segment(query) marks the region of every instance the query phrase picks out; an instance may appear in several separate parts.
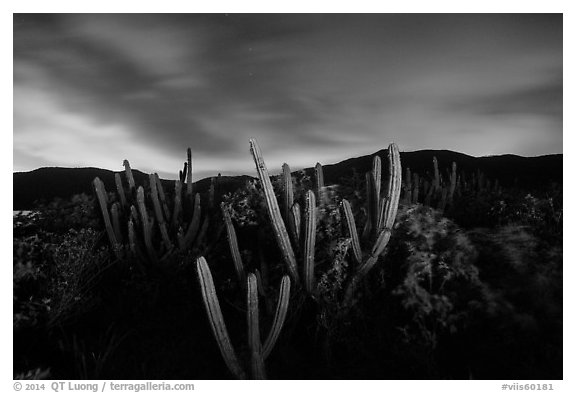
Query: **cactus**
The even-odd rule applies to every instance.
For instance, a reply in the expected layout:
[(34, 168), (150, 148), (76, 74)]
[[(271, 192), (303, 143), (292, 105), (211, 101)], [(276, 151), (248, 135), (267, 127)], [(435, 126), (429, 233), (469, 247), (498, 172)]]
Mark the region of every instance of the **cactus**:
[(210, 270), (204, 257), (197, 258), (197, 269), (203, 300), (212, 331), (215, 337), (221, 353), (228, 368), (235, 377), (239, 379), (246, 379), (245, 372), (241, 368), (233, 348), (226, 327), (220, 307)]
[(201, 211), (201, 203), (200, 196), (197, 192), (195, 195), (192, 220), (184, 236), (179, 234), (178, 239), (179, 246), (181, 250), (183, 250), (191, 246), (197, 234), (200, 225)]
[(230, 248), (234, 265), (239, 281), (243, 283), (245, 279), (245, 275), (242, 261), (238, 245), (236, 233), (227, 207), (226, 207), (224, 203), (221, 206), (228, 237), (228, 241)]
[(402, 173), (399, 150), (396, 144), (390, 144), (388, 150), (389, 169), (387, 185), (387, 192), (380, 209), (377, 228), (377, 238), (366, 261), (362, 263), (350, 282), (345, 292), (344, 301), (344, 308), (347, 309), (352, 305), (354, 291), (357, 286), (366, 275), (374, 266), (378, 260), (378, 257), (383, 254), (390, 239), (393, 226), (396, 217), (401, 190), (402, 179)]
[(352, 248), (354, 257), (357, 263), (362, 263), (362, 253), (360, 244), (357, 232), (354, 218), (350, 204), (346, 199), (343, 199), (342, 202), (343, 209), (345, 214), (346, 222), (352, 243)]
[(280, 211), (268, 173), (266, 166), (259, 147), (255, 139), (250, 139), (250, 151), (253, 156), (260, 181), (264, 192), (268, 214), (273, 227), (274, 233), (284, 261), (292, 278), (295, 282), (299, 281), (294, 252), (290, 242), (286, 228), (281, 216)]
[(126, 158), (123, 162), (123, 164), (125, 168), (126, 177), (128, 181), (129, 185), (130, 192), (131, 192), (133, 196), (133, 193), (136, 189), (136, 187), (134, 179), (129, 162)]
[(188, 168), (187, 172), (186, 179), (187, 186), (186, 193), (191, 200), (193, 194), (192, 177), (192, 153), (191, 148), (187, 148), (187, 163)]
[(323, 189), (325, 185), (324, 182), (324, 178), (322, 165), (318, 162), (315, 166), (315, 175), (316, 185), (317, 195), (320, 203), (324, 201), (324, 191)]
[(292, 208), (294, 204), (294, 200), (292, 178), (290, 168), (285, 162), (282, 167), (283, 198), (284, 200), (284, 218), (287, 224), (290, 235), (294, 244), (298, 244), (298, 236), (296, 226), (294, 219), (292, 215)]
[(103, 182), (97, 177), (93, 181), (93, 183), (97, 197), (101, 210), (104, 222), (106, 231), (110, 242), (116, 253), (119, 257), (119, 244), (110, 219), (107, 206), (107, 200), (105, 187)]
[(440, 186), (440, 179), (438, 165), (438, 161), (436, 157), (434, 155), (433, 160), (434, 172), (433, 191), (435, 192), (439, 190)]
[(263, 346), (262, 353), (263, 358), (266, 359), (271, 352), (279, 336), (285, 320), (287, 313), (290, 296), (290, 276), (284, 275), (281, 282), (280, 290), (275, 314), (272, 326), (267, 338)]
[(251, 356), (251, 371), (253, 379), (265, 379), (264, 359), (262, 355), (262, 347), (259, 328), (259, 310), (257, 277), (253, 273), (249, 273), (247, 281), (247, 315), (248, 337), (248, 343)]
[(380, 211), (380, 201), (381, 179), (381, 160), (379, 156), (374, 156), (373, 159), (372, 174), (374, 191), (374, 196), (373, 205), (376, 213)]
[(173, 247), (169, 237), (165, 221), (164, 216), (160, 203), (158, 189), (158, 184), (156, 181), (156, 175), (150, 173), (149, 177), (150, 183), (151, 193), (156, 220), (159, 226), (162, 238), (165, 246), (168, 251)]
[(180, 215), (182, 211), (182, 203), (181, 199), (182, 191), (182, 182), (176, 179), (175, 184), (175, 188), (174, 205), (172, 217), (172, 225), (174, 229), (178, 230), (180, 226)]
[(123, 238), (120, 226), (119, 206), (120, 206), (118, 202), (114, 202), (116, 203), (113, 203), (111, 208), (112, 224), (116, 239), (119, 243), (123, 243)]
[(170, 215), (170, 211), (168, 207), (166, 198), (162, 184), (162, 183), (157, 173), (154, 174), (157, 189), (160, 201), (162, 205), (163, 211), (165, 215), (166, 221), (170, 221), (171, 216)]
[(296, 239), (296, 242), (298, 242), (300, 238), (301, 220), (301, 211), (300, 206), (298, 203), (294, 203), (291, 210), (291, 215), (294, 225), (294, 231)]
[(411, 204), (412, 202), (412, 185), (411, 178), (412, 180), (410, 168), (406, 168), (405, 183), (406, 181), (405, 188), (405, 193), (404, 200), (406, 204)]
[(304, 279), (306, 291), (310, 294), (313, 292), (314, 280), (314, 253), (316, 234), (316, 202), (314, 193), (309, 189), (306, 194), (305, 209), (304, 251), (303, 253), (304, 267)]
[(367, 217), (365, 225), (362, 236), (365, 239), (369, 238), (372, 232), (375, 214), (373, 207), (373, 200), (374, 196), (373, 189), (374, 189), (373, 178), (371, 172), (366, 172), (366, 211)]
[(140, 186), (137, 190), (137, 202), (142, 224), (144, 235), (144, 240), (148, 255), (153, 261), (157, 260), (156, 252), (155, 251), (152, 242), (151, 224), (149, 220), (145, 204), (144, 195), (144, 189)]
[(115, 173), (115, 182), (118, 194), (119, 195), (121, 204), (124, 209), (128, 206), (126, 198), (124, 191), (123, 185), (120, 174), (119, 173)]

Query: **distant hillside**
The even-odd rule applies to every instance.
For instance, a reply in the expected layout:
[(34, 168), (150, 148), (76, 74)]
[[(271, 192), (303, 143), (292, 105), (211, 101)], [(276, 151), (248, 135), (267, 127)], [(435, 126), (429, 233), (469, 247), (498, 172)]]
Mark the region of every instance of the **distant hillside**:
[[(479, 169), (489, 178), (498, 179), (501, 185), (506, 186), (515, 185), (528, 190), (541, 189), (552, 183), (562, 184), (563, 163), (561, 154), (527, 158), (513, 155), (482, 157), (478, 158), (446, 150), (421, 150), (421, 151), (401, 153), (402, 166), (422, 175), (432, 172), (432, 158), (437, 156), (441, 173), (447, 171), (453, 161), (457, 163), (459, 169), (471, 174)], [(35, 202), (40, 200), (49, 201), (56, 197), (66, 198), (79, 193), (92, 194), (92, 180), (97, 176), (104, 182), (107, 189), (111, 190), (115, 187), (113, 171), (95, 168), (41, 168), (33, 171), (13, 173), (13, 210), (25, 210), (33, 208)], [(352, 176), (354, 170), (361, 175), (370, 170), (373, 156), (378, 155), (386, 162), (387, 150), (383, 149), (373, 154), (346, 160), (336, 164), (323, 165), (326, 184), (340, 183), (341, 178)], [(244, 184), (251, 176), (222, 176), (219, 181), (219, 194), (231, 192)], [(195, 190), (204, 193), (210, 188), (210, 177), (194, 183)], [(133, 169), (134, 178), (137, 184), (148, 184), (148, 175)], [(161, 180), (165, 190), (173, 190), (173, 181)], [(313, 174), (313, 168), (306, 168), (306, 173)], [(121, 174), (123, 181), (127, 184), (123, 170)]]

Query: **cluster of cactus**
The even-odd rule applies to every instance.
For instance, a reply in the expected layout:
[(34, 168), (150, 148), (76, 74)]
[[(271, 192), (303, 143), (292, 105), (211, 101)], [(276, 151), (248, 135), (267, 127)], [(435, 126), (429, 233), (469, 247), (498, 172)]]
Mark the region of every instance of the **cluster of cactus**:
[(468, 176), (464, 173), (458, 173), (456, 162), (452, 162), (450, 170), (443, 174), (440, 172), (437, 158), (433, 156), (433, 174), (431, 179), (427, 179), (421, 176), (417, 173), (412, 173), (410, 168), (406, 168), (402, 187), (403, 191), (402, 202), (408, 204), (422, 203), (428, 206), (433, 207), (442, 212), (454, 205), (455, 198), (467, 193), (481, 194), (487, 192), (500, 192), (500, 187), (497, 179), (494, 181), (487, 179), (480, 169)]
[[(114, 200), (110, 200), (103, 183), (98, 177), (92, 181), (97, 196), (108, 238), (117, 257), (124, 258), (131, 256), (143, 260), (155, 262), (165, 259), (177, 250), (183, 251), (199, 248), (204, 242), (209, 223), (208, 214), (202, 214), (201, 199), (198, 193), (194, 194), (191, 173), (192, 163), (191, 148), (186, 151), (188, 156), (178, 180), (174, 181), (173, 198), (168, 198), (157, 173), (149, 174), (149, 187), (137, 186), (128, 160), (124, 160), (125, 174), (128, 184), (126, 190), (120, 173), (115, 173), (116, 194)], [(211, 187), (209, 200), (213, 201), (213, 187)], [(182, 190), (185, 182), (186, 189)]]
[[(289, 303), (291, 282), (289, 276), (285, 275), (282, 279), (280, 287), (276, 310), (269, 334), (263, 345), (260, 337), (259, 296), (259, 289), (261, 285), (255, 273), (249, 273), (246, 278), (246, 307), (250, 371), (251, 379), (266, 379), (265, 361), (272, 351), (278, 339), (286, 317)], [(238, 379), (246, 379), (247, 375), (240, 363), (232, 345), (223, 317), (210, 270), (204, 256), (197, 259), (196, 264), (203, 300), (212, 331), (215, 337), (222, 356), (230, 372)]]

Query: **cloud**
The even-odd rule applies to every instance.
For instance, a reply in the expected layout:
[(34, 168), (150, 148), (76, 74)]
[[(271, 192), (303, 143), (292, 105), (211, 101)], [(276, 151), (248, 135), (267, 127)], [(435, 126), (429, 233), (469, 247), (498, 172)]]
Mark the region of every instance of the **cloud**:
[[(31, 169), (40, 165), (90, 165), (115, 169), (124, 157), (163, 173), (175, 173), (180, 167), (185, 147), (192, 146), (201, 174), (253, 172), (247, 139), (257, 137), (272, 168), (286, 161), (295, 166), (309, 166), (318, 161), (327, 163), (376, 151), (395, 140), (405, 149), (448, 148), (473, 154), (506, 153), (542, 154), (561, 150), (562, 15), (185, 15), (155, 14), (25, 15), (14, 16), (14, 168)], [(531, 143), (513, 144), (523, 128), (530, 136)], [(542, 143), (552, 136), (554, 143)]]

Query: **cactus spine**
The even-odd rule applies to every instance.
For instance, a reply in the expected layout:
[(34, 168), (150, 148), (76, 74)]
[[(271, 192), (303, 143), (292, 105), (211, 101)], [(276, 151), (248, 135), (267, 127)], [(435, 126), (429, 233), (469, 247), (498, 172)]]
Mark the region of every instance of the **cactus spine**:
[(277, 242), (280, 249), (282, 257), (286, 265), (291, 276), (295, 282), (299, 281), (294, 252), (290, 242), (286, 228), (281, 216), (280, 211), (268, 173), (266, 166), (259, 147), (255, 139), (250, 139), (250, 151), (253, 156), (260, 181), (264, 192), (268, 214), (272, 224)]
[(314, 257), (316, 233), (316, 202), (314, 193), (310, 190), (308, 190), (306, 195), (305, 218), (305, 227), (304, 250), (303, 259), (304, 257), (304, 278), (306, 291), (310, 294), (313, 292), (314, 282)]
[(229, 337), (220, 307), (210, 270), (204, 257), (200, 257), (197, 261), (197, 269), (203, 300), (212, 331), (215, 337), (221, 353), (228, 368), (235, 377), (239, 379), (245, 379), (245, 374), (240, 365), (236, 356)]

